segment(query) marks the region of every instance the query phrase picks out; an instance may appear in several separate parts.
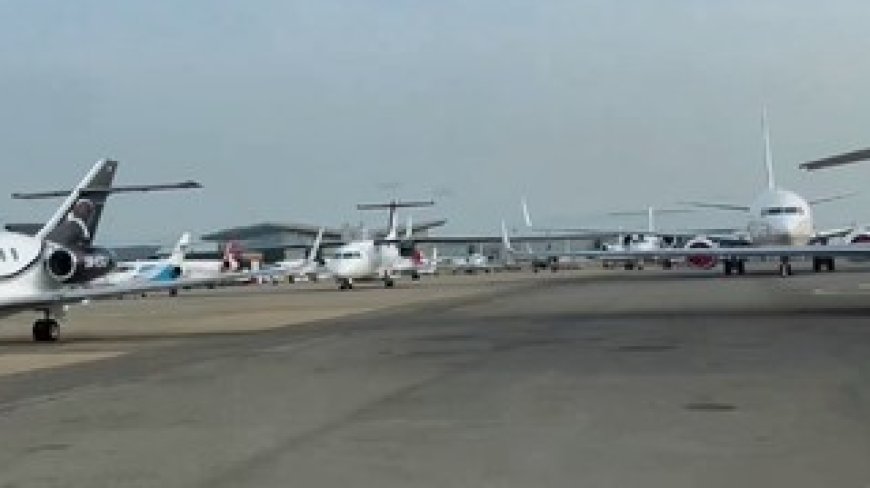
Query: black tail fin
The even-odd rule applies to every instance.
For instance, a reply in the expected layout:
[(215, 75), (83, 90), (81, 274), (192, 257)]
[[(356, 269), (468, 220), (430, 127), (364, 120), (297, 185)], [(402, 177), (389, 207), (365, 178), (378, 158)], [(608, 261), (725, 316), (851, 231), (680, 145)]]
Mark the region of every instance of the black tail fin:
[(118, 165), (117, 161), (101, 160), (91, 169), (85, 177), (68, 196), (64, 202), (37, 235), (38, 236), (62, 245), (77, 248), (85, 248), (91, 245), (97, 230), (107, 197), (109, 193), (106, 189), (111, 187)]

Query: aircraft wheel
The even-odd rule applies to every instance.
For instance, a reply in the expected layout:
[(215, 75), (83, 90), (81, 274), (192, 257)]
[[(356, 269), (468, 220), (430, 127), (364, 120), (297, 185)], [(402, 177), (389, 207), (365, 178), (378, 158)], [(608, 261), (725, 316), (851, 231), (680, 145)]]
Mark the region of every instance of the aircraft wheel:
[(39, 342), (56, 342), (60, 336), (60, 328), (58, 322), (53, 319), (39, 319), (34, 323), (32, 332), (34, 341)]
[(723, 262), (723, 266), (724, 274), (729, 277), (732, 273), (733, 269), (733, 264), (731, 260), (724, 260)]
[(745, 261), (740, 260), (736, 262), (736, 270), (738, 275), (744, 275), (746, 271), (745, 265)]
[(634, 264), (629, 262), (630, 263), (625, 263), (624, 268), (626, 270), (633, 270), (634, 268)]
[(812, 261), (813, 261), (813, 271), (817, 273), (822, 271), (823, 263), (823, 258), (814, 257)]
[(787, 277), (793, 274), (792, 266), (788, 263), (782, 263), (779, 268), (779, 272), (781, 277)]
[(832, 257), (833, 258), (829, 258), (828, 265), (828, 271), (830, 272), (834, 272), (836, 268), (835, 261), (836, 260)]
[(384, 284), (385, 288), (393, 288), (395, 284), (394, 280), (390, 278), (384, 280)]
[(421, 276), (417, 273), (413, 273), (411, 277), (413, 281), (419, 281), (421, 278)]
[(178, 289), (174, 288), (169, 290), (169, 296), (174, 297), (178, 296)]

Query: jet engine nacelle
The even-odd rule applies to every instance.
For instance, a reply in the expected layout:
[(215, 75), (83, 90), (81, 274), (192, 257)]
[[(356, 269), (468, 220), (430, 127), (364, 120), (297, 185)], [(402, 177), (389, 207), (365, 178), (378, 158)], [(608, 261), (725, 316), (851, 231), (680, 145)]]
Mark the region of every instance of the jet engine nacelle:
[[(688, 256), (686, 259), (687, 264), (693, 268), (702, 269), (711, 269), (717, 265), (718, 259), (714, 256), (697, 255), (693, 256)], [(686, 249), (711, 249), (716, 247), (716, 244), (712, 241), (704, 237), (697, 237), (690, 240), (685, 246)]]
[(104, 275), (113, 270), (116, 263), (113, 255), (110, 251), (100, 248), (91, 248), (83, 251), (73, 250), (63, 247), (56, 247), (49, 250), (45, 263), (46, 270), (53, 279), (61, 283), (74, 284), (84, 283)]

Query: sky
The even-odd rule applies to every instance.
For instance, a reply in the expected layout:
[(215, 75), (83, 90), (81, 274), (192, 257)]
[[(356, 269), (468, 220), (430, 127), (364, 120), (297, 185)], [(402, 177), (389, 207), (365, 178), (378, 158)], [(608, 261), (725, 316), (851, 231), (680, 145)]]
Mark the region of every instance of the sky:
[[(496, 233), (503, 217), (513, 226), (521, 224), (519, 197), (527, 196), (537, 224), (588, 226), (636, 226), (644, 220), (603, 219), (604, 212), (675, 206), (681, 200), (705, 200), (746, 204), (765, 186), (760, 116), (763, 105), (769, 110), (778, 183), (811, 198), (867, 189), (870, 164), (806, 174), (796, 169), (799, 162), (870, 145), (870, 36), (865, 32), (870, 6), (866, 1), (752, 0), (444, 0), (190, 1), (0, 0), (0, 194), (72, 187), (97, 158), (110, 157), (121, 161), (117, 184), (197, 179), (206, 189), (189, 193), (115, 196), (104, 216), (99, 240), (110, 243), (171, 242), (185, 229), (198, 233), (263, 221), (338, 225), (344, 222), (382, 225), (383, 215), (362, 215), (354, 205), (391, 198), (435, 199), (438, 206), (415, 213), (415, 219), (447, 218), (445, 233)], [(817, 225), (831, 227), (870, 220), (870, 191), (816, 209)], [(43, 222), (57, 203), (4, 200), (0, 216), (2, 222)], [(662, 227), (738, 225), (743, 216), (714, 211), (661, 217)]]

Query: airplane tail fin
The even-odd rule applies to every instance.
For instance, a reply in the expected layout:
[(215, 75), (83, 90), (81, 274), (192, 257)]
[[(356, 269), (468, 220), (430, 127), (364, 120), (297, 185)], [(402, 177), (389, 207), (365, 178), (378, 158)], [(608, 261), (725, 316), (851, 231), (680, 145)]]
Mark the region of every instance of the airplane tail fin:
[(398, 239), (398, 221), (397, 210), (400, 208), (407, 208), (428, 207), (434, 205), (434, 201), (408, 202), (402, 202), (394, 200), (388, 203), (378, 204), (361, 204), (357, 205), (357, 210), (389, 210), (388, 225), (388, 233), (385, 239), (392, 241)]
[(409, 241), (412, 237), (413, 233), (413, 226), (412, 217), (410, 214), (407, 219), (407, 223), (406, 224), (404, 238)]
[(504, 248), (506, 252), (513, 252), (512, 244), (511, 243), (506, 224), (504, 220), (501, 221), (502, 243)]
[(307, 263), (313, 263), (317, 258), (320, 248), (324, 232), (324, 228), (322, 227), (318, 229), (318, 233), (312, 245), (306, 258)]
[[(62, 245), (85, 247), (91, 244), (98, 227), (102, 212), (109, 193), (90, 190), (110, 187), (116, 173), (118, 163), (110, 160), (99, 160), (71, 192), (49, 220), (35, 236), (41, 239), (47, 239)], [(18, 194), (13, 198), (36, 198), (35, 194), (28, 195)]]
[(65, 197), (62, 204), (36, 234), (36, 238), (48, 240), (62, 245), (79, 248), (84, 248), (92, 245), (108, 195), (115, 193), (142, 192), (165, 190), (202, 188), (200, 184), (192, 181), (177, 183), (156, 185), (112, 186), (118, 165), (117, 161), (104, 159), (97, 162), (72, 190), (66, 190), (30, 193), (15, 193), (11, 196), (16, 199), (41, 199)]
[(170, 264), (177, 266), (182, 265), (190, 245), (191, 235), (189, 232), (185, 232), (176, 244), (170, 256)]
[(762, 111), (762, 127), (764, 143), (764, 153), (767, 178), (767, 184), (769, 189), (775, 189), (776, 185), (775, 180), (775, 175), (773, 163), (773, 159), (769, 126), (766, 106)]
[(522, 209), (525, 225), (530, 228), (533, 227), (533, 223), (530, 214), (526, 197), (521, 197), (521, 203)]

